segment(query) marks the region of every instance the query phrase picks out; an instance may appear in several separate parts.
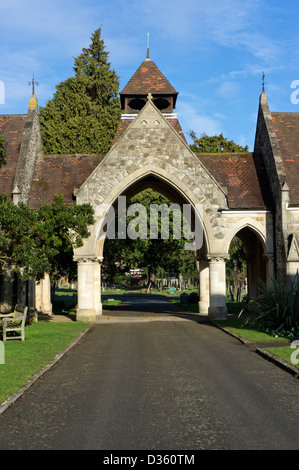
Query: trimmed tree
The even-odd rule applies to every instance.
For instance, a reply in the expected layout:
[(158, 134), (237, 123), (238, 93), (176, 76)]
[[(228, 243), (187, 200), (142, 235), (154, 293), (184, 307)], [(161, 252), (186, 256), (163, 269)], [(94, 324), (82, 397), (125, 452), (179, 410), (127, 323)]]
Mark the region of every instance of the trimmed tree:
[(38, 281), (44, 278), (45, 274), (49, 274), (53, 278), (68, 274), (72, 261), (73, 249), (83, 245), (83, 239), (89, 236), (88, 226), (94, 222), (92, 207), (88, 204), (67, 206), (60, 195), (56, 195), (52, 204), (42, 204), (38, 210), (31, 210), (23, 203), (16, 205), (5, 196), (0, 196), (0, 268), (5, 269), (8, 263), (13, 266), (23, 279), (33, 278)]
[(101, 38), (101, 27), (93, 33), (91, 38), (92, 42), (89, 48), (83, 48), (82, 52), (79, 57), (75, 58), (75, 64), (73, 68), (75, 76), (67, 79), (56, 86), (56, 92), (52, 100), (48, 101), (45, 107), (40, 109), (41, 134), (45, 153), (49, 154), (76, 153), (88, 153), (105, 154), (109, 149), (120, 118), (120, 104), (118, 96), (119, 90), (119, 78), (111, 68), (108, 59), (109, 54), (105, 49), (104, 42)]

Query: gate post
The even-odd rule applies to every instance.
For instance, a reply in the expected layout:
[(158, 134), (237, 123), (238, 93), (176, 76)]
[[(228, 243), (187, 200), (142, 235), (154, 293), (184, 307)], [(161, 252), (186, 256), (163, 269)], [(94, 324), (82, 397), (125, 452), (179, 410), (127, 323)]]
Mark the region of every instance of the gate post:
[(101, 283), (101, 270), (100, 259), (96, 258), (83, 257), (81, 258), (77, 257), (78, 275), (78, 301), (76, 319), (82, 322), (94, 322), (96, 319), (96, 315), (102, 314), (101, 293), (100, 289)]
[(209, 304), (210, 304), (209, 295), (209, 264), (208, 260), (204, 259), (200, 259), (199, 262), (199, 314), (208, 314)]
[(212, 257), (212, 255), (209, 259), (209, 277), (210, 299), (210, 305), (208, 311), (208, 315), (211, 320), (223, 320), (227, 319), (226, 294), (226, 258), (218, 256)]

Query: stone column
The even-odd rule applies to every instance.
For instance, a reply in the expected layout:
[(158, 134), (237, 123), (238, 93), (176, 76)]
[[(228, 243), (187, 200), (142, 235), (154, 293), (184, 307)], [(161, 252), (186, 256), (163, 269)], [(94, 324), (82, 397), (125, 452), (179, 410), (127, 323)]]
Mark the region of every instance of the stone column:
[(101, 267), (103, 260), (103, 258), (98, 258), (96, 262), (94, 262), (94, 306), (96, 315), (102, 315), (102, 311), (101, 292)]
[(86, 257), (77, 259), (78, 273), (78, 298), (77, 313), (76, 317), (78, 321), (87, 322), (94, 322), (96, 319), (96, 315), (100, 315), (102, 313), (101, 292), (101, 271), (100, 258), (90, 258)]
[(208, 260), (202, 259), (199, 262), (199, 313), (202, 314), (208, 314), (209, 304), (210, 306), (209, 285), (209, 264)]
[(226, 259), (223, 257), (214, 257), (210, 256), (209, 259), (209, 281), (210, 301), (210, 305), (208, 311), (209, 316), (210, 320), (224, 320), (227, 318), (226, 295)]
[(35, 284), (35, 306), (38, 312), (39, 312), (50, 315), (52, 314), (51, 291), (51, 284), (50, 277), (47, 273), (43, 280), (42, 280), (38, 283)]

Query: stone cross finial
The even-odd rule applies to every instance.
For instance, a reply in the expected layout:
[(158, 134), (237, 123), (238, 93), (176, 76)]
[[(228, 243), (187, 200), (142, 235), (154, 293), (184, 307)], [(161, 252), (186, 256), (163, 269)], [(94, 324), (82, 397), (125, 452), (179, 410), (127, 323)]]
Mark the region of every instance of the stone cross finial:
[(147, 97), (148, 101), (154, 100), (153, 99), (153, 97), (151, 93), (148, 93)]

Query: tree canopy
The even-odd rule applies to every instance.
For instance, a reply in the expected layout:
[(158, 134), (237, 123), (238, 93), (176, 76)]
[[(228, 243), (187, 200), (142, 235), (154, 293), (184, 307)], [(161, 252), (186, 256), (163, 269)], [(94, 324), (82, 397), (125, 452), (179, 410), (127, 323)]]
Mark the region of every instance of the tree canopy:
[(101, 38), (101, 27), (91, 35), (92, 44), (87, 48), (83, 48), (82, 53), (76, 58), (74, 68), (75, 76), (67, 79), (56, 86), (56, 92), (53, 98), (47, 102), (46, 106), (40, 109), (40, 116), (41, 132), (45, 154), (80, 153), (90, 153), (105, 154), (109, 149), (120, 118), (119, 81), (117, 74), (110, 69), (109, 54), (105, 49), (104, 42)]
[(38, 210), (30, 210), (23, 202), (16, 205), (3, 194), (0, 198), (0, 268), (5, 269), (7, 263), (11, 264), (21, 275), (23, 279), (33, 278), (38, 281), (44, 278), (46, 273), (58, 277), (66, 274), (72, 261), (73, 249), (82, 246), (84, 238), (89, 237), (88, 226), (93, 223), (93, 210), (89, 204), (67, 206), (63, 201), (63, 197), (56, 194), (51, 204), (42, 204)]
[(243, 147), (237, 144), (232, 140), (229, 141), (228, 139), (224, 137), (222, 133), (218, 135), (212, 136), (207, 136), (204, 132), (199, 139), (197, 138), (196, 133), (192, 130), (188, 132), (190, 136), (193, 140), (193, 142), (190, 146), (191, 150), (196, 153), (235, 153), (244, 152), (248, 153), (249, 147), (247, 146)]
[(2, 136), (0, 136), (0, 167), (6, 164), (7, 163), (6, 156), (6, 151), (4, 146), (5, 138)]
[[(183, 237), (177, 240), (173, 236), (174, 231), (173, 226), (174, 222), (173, 215), (170, 210), (169, 219), (169, 238), (163, 236), (163, 227), (161, 227), (161, 219), (159, 219), (158, 234), (158, 238), (156, 239), (150, 236), (150, 205), (155, 204), (160, 207), (163, 203), (169, 208), (172, 203), (169, 199), (157, 192), (151, 189), (146, 189), (127, 201), (127, 207), (132, 206), (134, 204), (140, 204), (146, 208), (147, 226), (147, 232), (145, 237), (133, 239), (129, 237), (125, 239), (106, 239), (104, 249), (103, 277), (109, 282), (113, 282), (119, 275), (120, 271), (124, 272), (134, 268), (141, 268), (147, 273), (150, 287), (152, 287), (155, 280), (155, 276), (164, 273), (164, 275), (178, 276), (181, 274), (183, 278), (197, 277), (194, 253), (190, 251), (186, 251), (184, 247), (186, 241)], [(127, 228), (133, 223), (137, 233), (143, 229), (137, 225), (138, 217), (134, 219), (135, 215), (127, 215)]]

